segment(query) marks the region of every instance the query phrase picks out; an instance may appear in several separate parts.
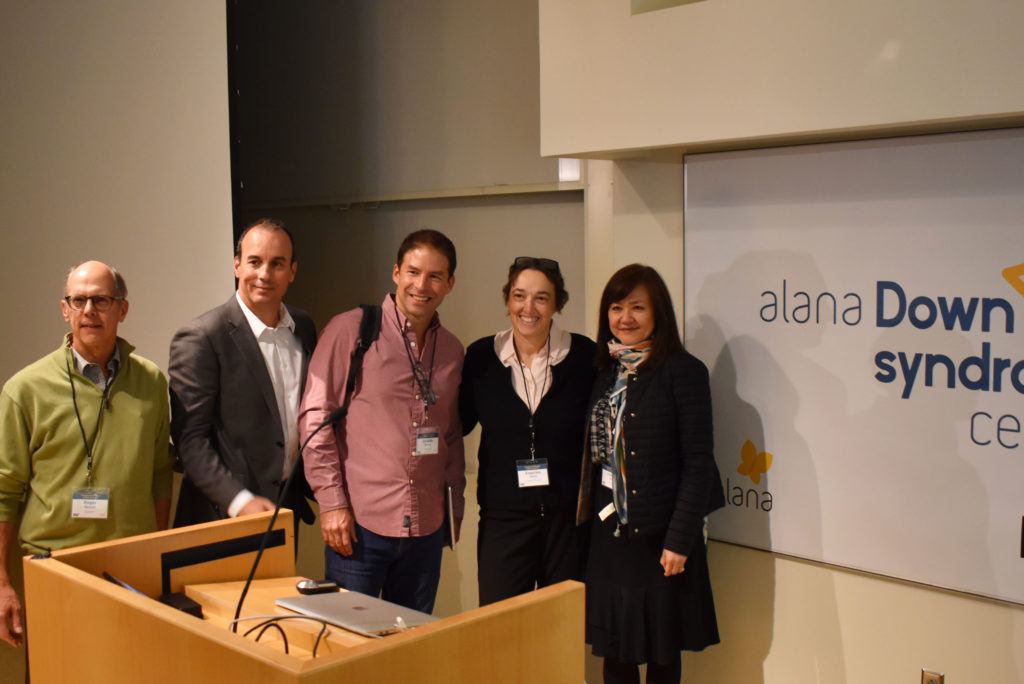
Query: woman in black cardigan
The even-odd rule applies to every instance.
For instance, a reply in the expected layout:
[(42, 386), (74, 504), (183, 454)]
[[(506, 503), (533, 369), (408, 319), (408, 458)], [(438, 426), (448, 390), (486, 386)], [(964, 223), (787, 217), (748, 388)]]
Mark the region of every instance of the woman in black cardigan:
[(708, 372), (703, 363), (683, 350), (668, 290), (656, 270), (635, 263), (615, 272), (602, 294), (597, 349), (598, 375), (590, 401), (588, 434), (579, 499), (578, 521), (593, 523), (586, 576), (586, 635), (595, 655), (604, 657), (604, 682), (639, 682), (638, 664), (648, 663), (647, 682), (680, 682), (680, 650), (700, 650), (719, 641), (707, 562), (703, 517), (724, 504), (721, 480), (713, 458), (711, 405)]
[(568, 298), (557, 262), (549, 259), (520, 257), (511, 265), (503, 293), (512, 328), (477, 341), (467, 349), (460, 392), (460, 413), (465, 434), (479, 422), (482, 430), (479, 452), (478, 499), (481, 508), (478, 541), (478, 570), (480, 605), (487, 604), (567, 579), (581, 579), (587, 535), (575, 526), (575, 508), (584, 436), (586, 403), (593, 381), (594, 342), (584, 336), (563, 332), (552, 320), (553, 314), (562, 310)]

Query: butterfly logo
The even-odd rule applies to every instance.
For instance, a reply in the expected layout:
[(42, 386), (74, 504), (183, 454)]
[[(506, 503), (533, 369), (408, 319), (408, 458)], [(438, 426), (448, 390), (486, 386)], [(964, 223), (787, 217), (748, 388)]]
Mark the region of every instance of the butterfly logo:
[(1024, 297), (1024, 263), (1008, 267), (1002, 271), (1003, 278), (1018, 292)]
[(750, 478), (754, 484), (760, 484), (761, 475), (767, 473), (771, 466), (773, 458), (772, 454), (765, 451), (759, 452), (751, 440), (746, 440), (741, 449), (741, 463), (737, 468), (737, 472)]

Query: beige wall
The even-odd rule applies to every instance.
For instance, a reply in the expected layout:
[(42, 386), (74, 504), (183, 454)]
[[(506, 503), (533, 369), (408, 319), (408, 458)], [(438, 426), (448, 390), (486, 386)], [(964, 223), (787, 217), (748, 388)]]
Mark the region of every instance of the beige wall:
[(120, 331), (147, 357), (165, 367), (170, 336), (183, 319), (232, 291), (228, 144), (224, 4), (198, 1), (177, 3), (127, 1), (111, 3), (6, 3), (0, 28), (0, 109), (4, 113), (0, 130), (0, 244), (6, 263), (0, 278), (8, 299), (6, 333), (0, 343), (0, 377), (5, 379), (31, 361), (56, 348), (66, 328), (57, 303), (68, 267), (90, 257), (116, 265), (127, 279), (131, 309)]
[(919, 683), (922, 666), (945, 673), (947, 684), (970, 683), (1024, 682), (1024, 612), (998, 603), (950, 592), (712, 542), (709, 555), (723, 643), (698, 654), (684, 654), (684, 681), (730, 684), (737, 682), (804, 684)]
[[(103, 3), (5, 3), (0, 30), (0, 246), (5, 265), (0, 271), (0, 288), (5, 294), (4, 333), (0, 339), (0, 378), (4, 381), (26, 364), (57, 348), (66, 329), (58, 304), (65, 273), (72, 264), (92, 257), (116, 265), (127, 279), (131, 309), (120, 331), (145, 355), (165, 367), (170, 334), (185, 319), (231, 293), (231, 228), (224, 3), (198, 0), (171, 3), (147, 0)], [(0, 680), (20, 682), (18, 652), (0, 643)]]
[[(656, 263), (681, 301), (683, 201), (681, 151), (726, 142), (740, 148), (779, 138), (794, 140), (808, 134), (844, 137), (873, 128), (875, 134), (899, 133), (907, 123), (942, 120), (951, 129), (971, 128), (990, 117), (1017, 122), (1024, 107), (1024, 40), (1024, 4), (997, 0), (983, 2), (827, 3), (792, 0), (769, 4), (748, 0), (710, 0), (630, 17), (628, 4), (609, 0), (541, 0), (542, 153), (614, 159), (629, 156), (673, 159), (676, 163), (589, 161), (585, 228), (588, 304), (593, 308), (607, 272), (631, 259)], [(924, 667), (945, 672), (948, 682), (1024, 682), (1024, 608), (714, 542), (709, 550), (723, 642), (702, 653), (684, 655), (684, 681), (774, 684), (918, 683)]]
[(541, 154), (558, 156), (603, 155), (610, 151), (640, 151), (663, 147), (693, 147), (730, 141), (744, 148), (761, 139), (847, 131), (871, 134), (898, 126), (941, 125), (975, 119), (1024, 118), (1024, 5), (1017, 0), (921, 0), (844, 2), (813, 0), (711, 0), (630, 16), (630, 3), (614, 0), (540, 0)]

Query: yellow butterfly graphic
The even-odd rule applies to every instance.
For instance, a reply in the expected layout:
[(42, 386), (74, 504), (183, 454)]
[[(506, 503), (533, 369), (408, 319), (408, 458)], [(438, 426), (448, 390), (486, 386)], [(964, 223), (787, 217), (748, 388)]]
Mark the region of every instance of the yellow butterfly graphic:
[(1022, 295), (1024, 295), (1024, 263), (1014, 266), (1008, 267), (1002, 271), (1002, 274), (1008, 283)]
[(760, 484), (761, 473), (767, 473), (771, 466), (773, 458), (772, 454), (767, 452), (759, 452), (751, 440), (746, 440), (741, 449), (741, 454), (742, 462), (737, 468), (737, 472), (750, 478), (756, 484)]

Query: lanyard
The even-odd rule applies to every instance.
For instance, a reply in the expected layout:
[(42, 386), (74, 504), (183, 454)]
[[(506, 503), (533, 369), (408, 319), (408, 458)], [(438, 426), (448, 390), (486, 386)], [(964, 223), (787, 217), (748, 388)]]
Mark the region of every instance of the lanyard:
[[(523, 366), (513, 334), (512, 342), (516, 354), (516, 358), (523, 380), (523, 385), (526, 398), (527, 407), (530, 413), (529, 417), (528, 426), (530, 433), (530, 460), (536, 460), (535, 449), (535, 440), (534, 411), (530, 397), (529, 388)], [(550, 326), (549, 329), (546, 350), (546, 365), (543, 384), (537, 396), (538, 406), (540, 401), (543, 397), (545, 392), (550, 371), (551, 348), (550, 347)], [(531, 364), (531, 379), (534, 379)]]
[(79, 410), (77, 404), (77, 399), (74, 381), (69, 362), (66, 358), (66, 365), (74, 409), (87, 457), (87, 486), (92, 487), (92, 477), (91, 473), (93, 464), (94, 456), (93, 448), (97, 440), (105, 407), (109, 410), (109, 389), (113, 382), (117, 372), (116, 368), (110, 379), (106, 382), (100, 402), (92, 443), (87, 439)]
[(397, 303), (393, 301), (396, 317), (396, 325), (404, 343), (413, 376), (419, 388), (424, 408), (424, 418), (427, 418), (429, 405), (436, 404), (437, 400), (431, 386), (432, 378), (436, 356), (437, 339), (439, 335), (435, 332), (431, 354), (431, 360), (429, 374), (424, 370), (422, 363), (414, 358), (408, 338), (400, 323)]

